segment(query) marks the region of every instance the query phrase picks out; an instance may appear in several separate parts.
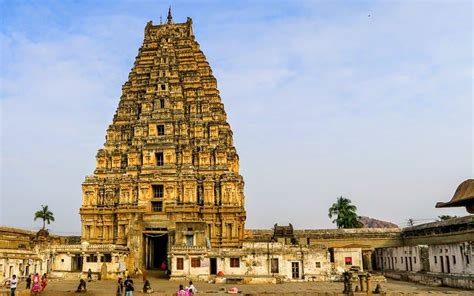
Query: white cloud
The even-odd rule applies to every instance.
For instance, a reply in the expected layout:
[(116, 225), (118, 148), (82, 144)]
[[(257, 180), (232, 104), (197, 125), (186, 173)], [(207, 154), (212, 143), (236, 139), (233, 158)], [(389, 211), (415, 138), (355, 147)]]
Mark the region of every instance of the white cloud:
[[(338, 195), (344, 195), (354, 200), (362, 214), (401, 223), (408, 218), (430, 218), (447, 213), (463, 214), (462, 210), (434, 210), (434, 203), (450, 198), (456, 186), (464, 179), (472, 176), (472, 88), (472, 32), (470, 3), (391, 2), (349, 8), (330, 4), (320, 5), (310, 1), (291, 8), (292, 15), (280, 4), (270, 8), (260, 3), (256, 8), (237, 5), (233, 11), (209, 4), (211, 10), (189, 11), (188, 15), (198, 14), (194, 22), (196, 35), (214, 71), (233, 130), (246, 184), (247, 226), (255, 228), (290, 222), (301, 228), (331, 227), (326, 210)], [(3, 206), (1, 223), (29, 227), (31, 214), (41, 203), (48, 203), (63, 223), (52, 229), (77, 232), (79, 228), (80, 185), (85, 175), (92, 173), (95, 153), (104, 141), (105, 132), (119, 100), (121, 85), (126, 79), (141, 41), (146, 18), (136, 13), (116, 12), (109, 15), (94, 14), (90, 17), (77, 17), (66, 30), (59, 24), (44, 28), (44, 36), (32, 36), (12, 27), (2, 33), (2, 130), (2, 195), (26, 205), (19, 211), (5, 211)]]

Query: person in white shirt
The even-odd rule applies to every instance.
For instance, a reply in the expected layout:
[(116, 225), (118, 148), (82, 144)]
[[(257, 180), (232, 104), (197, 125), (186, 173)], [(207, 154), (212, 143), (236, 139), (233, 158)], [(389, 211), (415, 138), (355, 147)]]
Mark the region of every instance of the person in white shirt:
[(197, 289), (193, 284), (191, 280), (189, 283), (189, 286), (185, 288), (187, 289), (187, 290), (193, 294), (193, 295), (197, 293)]
[(18, 281), (16, 275), (13, 275), (12, 279), (10, 280), (11, 296), (15, 296), (15, 292), (17, 287)]

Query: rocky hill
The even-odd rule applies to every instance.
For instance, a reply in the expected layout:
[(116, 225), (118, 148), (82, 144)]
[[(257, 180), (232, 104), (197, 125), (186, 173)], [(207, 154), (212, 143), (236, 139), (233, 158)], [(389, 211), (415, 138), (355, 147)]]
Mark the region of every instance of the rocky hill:
[(361, 223), (364, 225), (363, 228), (398, 228), (399, 226), (393, 223), (376, 219), (368, 217), (362, 216), (360, 218)]

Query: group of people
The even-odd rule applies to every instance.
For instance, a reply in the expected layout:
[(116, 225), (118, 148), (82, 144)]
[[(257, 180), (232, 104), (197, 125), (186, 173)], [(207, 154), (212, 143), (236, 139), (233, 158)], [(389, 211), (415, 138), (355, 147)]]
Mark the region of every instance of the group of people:
[[(37, 295), (46, 288), (48, 279), (46, 272), (41, 278), (37, 272), (35, 275), (31, 276), (31, 275), (26, 278), (26, 289), (31, 290), (31, 295)], [(133, 296), (134, 287), (134, 283), (130, 276), (127, 274), (124, 282), (121, 277), (118, 278), (116, 292), (116, 296)], [(179, 285), (179, 289), (175, 294), (179, 296), (185, 296), (197, 294), (197, 290), (192, 281), (190, 281), (188, 286)], [(15, 296), (16, 291), (18, 283), (18, 278), (14, 274), (9, 281), (11, 292), (11, 296)], [(144, 293), (149, 293), (153, 292), (151, 285), (149, 280), (144, 277), (144, 285), (142, 291)], [(80, 279), (80, 282), (76, 292), (87, 292), (85, 279)], [(91, 279), (90, 274), (88, 274), (88, 279)]]
[(197, 289), (196, 288), (193, 284), (191, 280), (189, 283), (189, 286), (183, 287), (183, 285), (179, 285), (179, 289), (176, 294), (178, 296), (184, 296), (193, 295), (197, 293)]
[[(116, 296), (123, 296), (121, 295), (129, 296), (133, 296), (134, 287), (134, 283), (128, 274), (123, 282), (121, 277), (118, 278), (116, 290)], [(189, 285), (185, 287), (182, 285), (179, 286), (179, 289), (176, 294), (179, 296), (186, 296), (193, 295), (197, 293), (197, 289), (190, 280)], [(142, 291), (144, 293), (152, 293), (153, 291), (151, 287), (150, 281), (144, 277), (144, 285)]]
[[(26, 283), (26, 288), (27, 290), (31, 290), (31, 295), (37, 295), (46, 288), (48, 279), (46, 273), (45, 273), (41, 276), (37, 273), (32, 276), (30, 275), (27, 276), (25, 281)], [(13, 275), (11, 279), (8, 279), (10, 285), (11, 295), (11, 296), (15, 295), (18, 284), (18, 279), (16, 275)]]
[(133, 281), (129, 275), (127, 275), (125, 281), (124, 280), (123, 282), (121, 277), (118, 278), (116, 293), (117, 296), (122, 296), (125, 291), (125, 296), (133, 296), (134, 286), (134, 285)]

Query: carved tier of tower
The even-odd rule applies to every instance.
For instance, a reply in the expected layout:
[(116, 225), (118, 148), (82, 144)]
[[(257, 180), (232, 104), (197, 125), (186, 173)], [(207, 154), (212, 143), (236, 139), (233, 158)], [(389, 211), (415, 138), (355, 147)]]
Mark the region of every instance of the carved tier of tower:
[(173, 23), (170, 16), (165, 24), (154, 25), (150, 21), (145, 28), (145, 37), (127, 81), (122, 88), (122, 95), (112, 123), (107, 130), (106, 143), (97, 153), (95, 174), (87, 177), (82, 185), (83, 193), (83, 204), (80, 211), (82, 223), (82, 240), (94, 243), (109, 243), (133, 246), (135, 238), (140, 242), (142, 233), (167, 232), (172, 236), (178, 222), (199, 222), (205, 226), (205, 236), (212, 247), (238, 247), (243, 239), (245, 217), (244, 200), (244, 183), (239, 171), (239, 158), (233, 143), (233, 137), (212, 71), (193, 34), (191, 18), (185, 23)]

